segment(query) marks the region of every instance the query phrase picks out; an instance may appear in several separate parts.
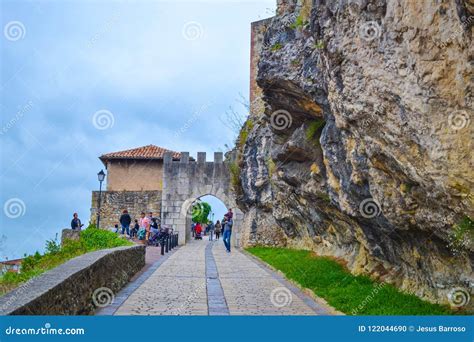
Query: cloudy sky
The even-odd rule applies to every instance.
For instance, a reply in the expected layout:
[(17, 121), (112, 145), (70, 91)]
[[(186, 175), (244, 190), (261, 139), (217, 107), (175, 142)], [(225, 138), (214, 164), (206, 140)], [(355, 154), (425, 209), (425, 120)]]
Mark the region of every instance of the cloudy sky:
[(231, 145), (236, 133), (224, 124), (225, 112), (231, 107), (244, 116), (246, 110), (240, 103), (241, 95), (248, 99), (250, 22), (272, 16), (276, 0), (240, 1), (44, 1), (2, 0), (0, 13), (1, 35), (0, 105), (1, 119), (1, 186), (0, 259), (19, 257), (43, 248), (44, 242), (69, 225), (72, 213), (76, 210), (85, 222), (89, 217), (91, 191), (98, 188), (97, 173), (103, 166), (97, 157), (103, 153), (152, 144), (179, 151), (190, 151), (193, 156), (198, 151), (214, 152), (225, 149), (224, 144)]

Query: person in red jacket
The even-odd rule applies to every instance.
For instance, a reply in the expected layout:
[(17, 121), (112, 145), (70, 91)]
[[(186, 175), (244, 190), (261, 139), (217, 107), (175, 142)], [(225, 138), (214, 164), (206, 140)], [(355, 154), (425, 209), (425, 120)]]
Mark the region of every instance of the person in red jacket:
[(195, 227), (195, 229), (196, 235), (200, 235), (202, 231), (202, 227), (200, 223), (197, 223)]

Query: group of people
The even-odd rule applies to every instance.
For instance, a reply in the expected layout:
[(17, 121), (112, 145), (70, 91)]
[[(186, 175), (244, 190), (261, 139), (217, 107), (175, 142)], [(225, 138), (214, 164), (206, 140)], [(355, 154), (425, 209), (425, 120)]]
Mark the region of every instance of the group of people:
[[(148, 240), (152, 236), (158, 233), (161, 225), (159, 218), (154, 217), (152, 211), (145, 215), (145, 212), (141, 212), (139, 219), (135, 219), (132, 225), (132, 218), (128, 211), (125, 208), (119, 218), (118, 222), (112, 230), (117, 233), (125, 234), (130, 238), (137, 238), (141, 240)], [(84, 225), (82, 224), (80, 219), (78, 218), (78, 214), (74, 212), (73, 217), (71, 224), (71, 229), (76, 230), (81, 230)]]
[[(152, 211), (147, 214), (145, 212), (141, 212), (140, 219), (135, 219), (132, 228), (132, 219), (130, 215), (127, 210), (123, 210), (122, 214), (119, 219), (120, 226), (122, 235), (126, 233), (130, 238), (137, 238), (141, 240), (147, 240), (153, 235), (158, 234), (160, 227), (160, 219), (153, 216)], [(119, 227), (117, 223), (115, 226), (115, 231), (119, 233)]]
[[(150, 238), (156, 235), (160, 232), (161, 224), (160, 219), (153, 216), (152, 212), (147, 213), (141, 212), (139, 219), (135, 219), (132, 227), (132, 217), (125, 208), (122, 213), (119, 219), (119, 224), (115, 224), (114, 231), (118, 234), (121, 230), (122, 235), (126, 234), (129, 238), (137, 238), (140, 240), (144, 240), (149, 241)], [(227, 252), (231, 253), (231, 246), (230, 242), (231, 238), (233, 222), (233, 213), (230, 207), (222, 220), (222, 222), (218, 220), (215, 223), (210, 220), (204, 229), (205, 234), (209, 234), (209, 240), (213, 241), (215, 236), (218, 241), (222, 233), (223, 241)], [(203, 226), (199, 223), (193, 223), (191, 227), (193, 237), (200, 238), (203, 231)], [(74, 230), (81, 230), (83, 225), (78, 217), (78, 213), (74, 213), (71, 223), (71, 228)]]
[(217, 220), (216, 223), (209, 221), (207, 225), (203, 229), (202, 223), (194, 223), (191, 225), (191, 229), (193, 237), (197, 239), (201, 238), (201, 235), (204, 230), (204, 235), (209, 234), (209, 241), (214, 241), (214, 233), (216, 239), (219, 240), (221, 233), (226, 250), (229, 254), (231, 251), (231, 246), (230, 241), (232, 232), (233, 220), (233, 213), (231, 207), (221, 221)]

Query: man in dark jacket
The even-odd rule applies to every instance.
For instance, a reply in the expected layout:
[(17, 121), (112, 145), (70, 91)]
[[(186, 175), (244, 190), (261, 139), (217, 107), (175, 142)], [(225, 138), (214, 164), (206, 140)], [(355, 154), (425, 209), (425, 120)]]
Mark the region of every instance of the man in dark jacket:
[(128, 236), (130, 233), (129, 228), (132, 220), (130, 215), (129, 215), (127, 210), (124, 210), (119, 220), (122, 228), (121, 234), (124, 234), (125, 230)]
[(73, 218), (71, 222), (71, 229), (76, 230), (81, 230), (81, 228), (83, 225), (78, 217), (78, 215), (79, 214), (75, 213), (73, 214)]
[(223, 241), (226, 248), (226, 250), (229, 254), (231, 251), (231, 236), (232, 230), (233, 220), (228, 217), (226, 213), (225, 217), (226, 219), (224, 227), (223, 236)]

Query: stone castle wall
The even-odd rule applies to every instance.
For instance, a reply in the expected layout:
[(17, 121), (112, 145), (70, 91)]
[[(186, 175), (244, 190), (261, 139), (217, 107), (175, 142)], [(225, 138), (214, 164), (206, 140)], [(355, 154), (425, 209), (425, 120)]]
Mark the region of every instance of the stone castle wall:
[(172, 161), (171, 154), (166, 153), (164, 159), (163, 188), (163, 204), (162, 223), (171, 227), (179, 233), (179, 244), (184, 244), (189, 237), (190, 233), (190, 208), (195, 200), (205, 195), (213, 195), (219, 199), (229, 208), (234, 209), (234, 227), (232, 237), (235, 246), (239, 244), (239, 227), (242, 216), (242, 214), (236, 205), (235, 198), (232, 190), (228, 165), (223, 160), (223, 152), (218, 152), (214, 153), (214, 162), (206, 161), (206, 152), (197, 152), (197, 161), (190, 160), (189, 156), (189, 152), (181, 152), (181, 160), (177, 161)]
[[(160, 217), (161, 213), (161, 209), (162, 191), (102, 191), (100, 227), (103, 228), (113, 228), (115, 224), (119, 224), (118, 220), (123, 210), (127, 209), (133, 220), (139, 218), (142, 211), (147, 212), (152, 211), (154, 217)], [(92, 223), (96, 223), (98, 200), (99, 191), (93, 191), (92, 196), (91, 215), (90, 219)]]
[(262, 98), (263, 96), (262, 89), (257, 85), (258, 64), (260, 57), (260, 53), (264, 43), (264, 34), (268, 25), (270, 24), (271, 18), (269, 19), (265, 19), (251, 23), (251, 37), (250, 60), (250, 85), (249, 90), (250, 110), (250, 114), (259, 116), (264, 114), (265, 104)]

